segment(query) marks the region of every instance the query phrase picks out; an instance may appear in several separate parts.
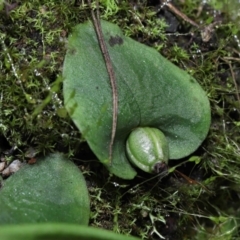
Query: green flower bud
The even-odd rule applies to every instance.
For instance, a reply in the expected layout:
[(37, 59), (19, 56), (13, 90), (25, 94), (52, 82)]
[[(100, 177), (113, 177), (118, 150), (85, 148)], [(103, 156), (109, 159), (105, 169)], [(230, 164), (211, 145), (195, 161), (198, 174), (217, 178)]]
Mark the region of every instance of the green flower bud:
[(129, 158), (130, 162), (142, 170), (149, 173), (158, 173), (164, 170), (166, 170), (169, 156), (169, 150), (167, 141), (164, 135), (160, 130), (156, 128), (144, 127), (140, 127), (133, 130), (130, 134), (127, 140), (126, 146), (126, 150), (128, 158)]

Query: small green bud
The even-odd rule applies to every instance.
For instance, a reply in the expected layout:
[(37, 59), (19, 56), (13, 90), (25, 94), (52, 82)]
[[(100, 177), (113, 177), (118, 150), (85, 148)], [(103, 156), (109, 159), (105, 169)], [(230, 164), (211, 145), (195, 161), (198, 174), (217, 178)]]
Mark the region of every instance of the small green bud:
[(149, 173), (158, 173), (166, 169), (168, 161), (169, 155), (169, 150), (167, 141), (164, 135), (160, 130), (156, 128), (144, 127), (140, 127), (133, 130), (130, 134), (127, 140), (126, 146), (126, 150), (128, 158), (129, 158), (130, 162), (142, 170)]

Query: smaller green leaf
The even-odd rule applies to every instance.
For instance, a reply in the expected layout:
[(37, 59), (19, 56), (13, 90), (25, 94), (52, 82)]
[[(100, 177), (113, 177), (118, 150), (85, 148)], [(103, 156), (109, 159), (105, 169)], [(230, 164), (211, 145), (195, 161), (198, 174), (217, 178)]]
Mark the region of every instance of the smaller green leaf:
[(168, 173), (171, 173), (175, 171), (176, 169), (176, 167), (172, 167), (168, 169)]
[(4, 183), (4, 185), (0, 192), (0, 204), (1, 208), (0, 215), (0, 224), (40, 223), (41, 222), (58, 222), (82, 224), (87, 225), (89, 220), (90, 210), (88, 193), (85, 181), (81, 172), (72, 162), (66, 159), (61, 154), (53, 154), (49, 156), (38, 160), (37, 163), (33, 165), (26, 165), (16, 173), (7, 179)]
[(82, 226), (71, 224), (59, 224), (52, 223), (48, 224), (38, 224), (20, 225), (4, 226), (0, 227), (0, 240), (16, 240), (14, 239), (22, 240), (37, 240), (41, 239), (56, 240), (54, 239), (60, 240), (64, 240), (68, 239), (75, 240), (138, 240), (140, 239), (131, 236), (127, 236), (109, 231), (92, 227)]
[(188, 161), (191, 162), (195, 162), (195, 164), (199, 164), (201, 162), (201, 158), (198, 156), (194, 156), (190, 157)]
[(228, 221), (228, 218), (223, 216), (221, 216), (217, 217), (213, 216), (208, 217), (216, 224), (219, 224), (225, 222), (227, 219)]

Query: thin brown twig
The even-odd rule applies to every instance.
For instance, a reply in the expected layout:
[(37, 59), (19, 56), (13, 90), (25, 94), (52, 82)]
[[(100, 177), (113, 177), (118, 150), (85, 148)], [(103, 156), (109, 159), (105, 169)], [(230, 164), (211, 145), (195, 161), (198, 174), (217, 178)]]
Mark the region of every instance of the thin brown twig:
[(238, 87), (235, 77), (235, 75), (233, 71), (232, 65), (230, 61), (228, 61), (228, 62), (230, 69), (230, 70), (234, 84), (236, 91), (236, 93), (239, 105), (239, 110), (240, 108), (240, 97), (238, 91)]
[(239, 111), (240, 109), (240, 97), (238, 89), (238, 85), (236, 81), (234, 72), (232, 67), (231, 60), (239, 61), (238, 60), (240, 59), (236, 58), (238, 59), (225, 57), (224, 58), (220, 58), (225, 61), (229, 66), (233, 81), (236, 91), (236, 95), (239, 105)]
[(171, 11), (183, 19), (187, 22), (188, 22), (192, 25), (198, 28), (200, 27), (197, 23), (192, 20), (187, 16), (176, 8), (175, 6), (168, 2), (166, 2), (166, 5), (169, 9)]
[(231, 61), (235, 61), (240, 62), (240, 58), (230, 57), (223, 57), (223, 60), (229, 61), (233, 60)]
[(112, 126), (111, 139), (109, 145), (109, 155), (110, 167), (112, 163), (113, 147), (114, 142), (116, 133), (117, 122), (118, 106), (118, 95), (117, 88), (116, 79), (112, 63), (103, 35), (100, 21), (99, 10), (99, 1), (96, 1), (96, 17), (94, 11), (91, 7), (91, 0), (88, 0), (89, 7), (91, 8), (91, 13), (94, 27), (99, 43), (102, 54), (104, 58), (107, 71), (109, 76), (112, 92), (112, 103), (113, 107), (112, 118)]
[(174, 171), (177, 173), (182, 177), (190, 184), (196, 184), (200, 186), (208, 192), (210, 193), (210, 190), (205, 186), (201, 183), (197, 181), (190, 178), (184, 174), (177, 170)]
[(206, 26), (202, 26), (198, 24), (191, 19), (186, 15), (175, 7), (169, 0), (165, 0), (163, 3), (163, 5), (168, 7), (170, 11), (176, 15), (181, 18), (185, 21), (198, 28), (201, 32), (202, 41), (204, 42), (208, 42), (211, 39), (214, 32), (214, 28), (220, 23), (222, 22), (220, 21), (216, 21)]

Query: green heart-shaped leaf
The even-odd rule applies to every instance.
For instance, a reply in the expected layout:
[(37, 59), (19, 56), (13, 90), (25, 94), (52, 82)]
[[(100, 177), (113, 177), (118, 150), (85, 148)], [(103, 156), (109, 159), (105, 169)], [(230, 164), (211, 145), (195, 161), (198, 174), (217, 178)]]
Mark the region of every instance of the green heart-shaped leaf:
[(114, 143), (112, 165), (109, 160), (109, 144), (111, 139), (112, 117), (112, 92), (109, 78), (104, 61), (92, 23), (88, 22), (77, 26), (69, 38), (68, 51), (65, 58), (63, 71), (64, 81), (64, 97), (66, 109), (88, 143), (101, 162), (113, 173), (122, 178), (131, 179), (137, 174), (126, 157), (125, 150), (126, 140), (132, 129), (140, 126), (147, 127), (155, 127), (161, 130), (168, 139), (170, 159), (178, 159), (186, 156), (195, 151), (206, 137), (210, 123), (210, 110), (209, 101), (205, 93), (196, 80), (186, 72), (180, 69), (163, 57), (155, 50), (124, 36), (119, 27), (105, 21), (101, 21), (104, 37), (113, 65), (116, 77), (119, 104), (117, 129)]
[(16, 173), (7, 179), (4, 183), (4, 185), (0, 192), (0, 204), (1, 208), (0, 215), (0, 224), (9, 224), (49, 222), (54, 222), (75, 223), (87, 225), (89, 220), (90, 210), (89, 198), (86, 184), (81, 172), (73, 163), (68, 160), (63, 158), (61, 154), (53, 154), (37, 161), (35, 165), (26, 165)]

